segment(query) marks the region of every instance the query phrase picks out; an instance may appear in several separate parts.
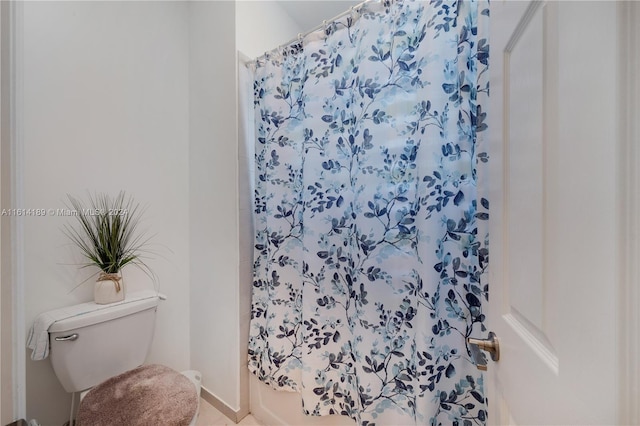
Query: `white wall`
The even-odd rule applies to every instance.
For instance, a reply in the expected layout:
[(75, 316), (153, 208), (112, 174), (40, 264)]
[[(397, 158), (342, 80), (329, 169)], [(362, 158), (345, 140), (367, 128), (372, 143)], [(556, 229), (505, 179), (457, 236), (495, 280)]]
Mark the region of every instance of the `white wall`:
[(263, 0), (259, 1), (239, 0), (236, 4), (236, 46), (238, 51), (251, 58), (257, 57), (294, 37), (303, 30), (294, 21), (276, 1)]
[(240, 385), (238, 255), (238, 218), (236, 100), (235, 7), (232, 1), (190, 2), (190, 50), (189, 54), (190, 74), (190, 141), (189, 164), (190, 196), (190, 269), (192, 294), (190, 324), (192, 368), (202, 370), (204, 388), (226, 407), (222, 407), (225, 414), (233, 416), (226, 408), (237, 413), (241, 411)]
[[(160, 290), (170, 298), (159, 308), (155, 338), (148, 362), (160, 362), (179, 370), (190, 368), (202, 370), (204, 389), (240, 417), (248, 410), (248, 382), (246, 349), (250, 310), (252, 242), (249, 180), (248, 169), (254, 158), (242, 144), (238, 150), (237, 124), (236, 49), (252, 58), (292, 38), (301, 30), (275, 1), (149, 2), (95, 2), (25, 2), (23, 29), (18, 35), (24, 60), (22, 98), (23, 159), (18, 165), (23, 184), (17, 188), (26, 208), (61, 208), (66, 193), (81, 195), (86, 190), (116, 192), (123, 188), (149, 207), (145, 222), (156, 235), (160, 257), (151, 263), (160, 280)], [(68, 219), (48, 216), (24, 218), (24, 250), (25, 328), (40, 312), (92, 299), (91, 284), (72, 289), (85, 276), (69, 264), (79, 259), (59, 229)], [(62, 424), (68, 417), (69, 397), (58, 383), (48, 361), (34, 362), (27, 359), (27, 416), (48, 424)], [(128, 271), (124, 277), (129, 288), (152, 286), (138, 271)], [(299, 400), (279, 407), (300, 413)], [(238, 158), (243, 166), (238, 191)]]
[[(61, 208), (66, 193), (82, 195), (88, 190), (116, 193), (123, 188), (148, 208), (144, 223), (155, 234), (156, 252), (162, 256), (148, 262), (159, 277), (160, 290), (169, 297), (159, 308), (155, 336), (148, 362), (161, 362), (178, 370), (190, 368), (189, 301), (189, 168), (188, 5), (180, 2), (25, 2), (22, 41), (23, 66), (22, 107), (23, 160), (18, 169), (24, 183), (18, 189), (26, 208)], [(23, 218), (25, 324), (28, 329), (37, 314), (58, 307), (91, 300), (92, 284), (86, 284), (72, 290), (85, 277), (71, 264), (77, 260), (77, 254), (68, 244), (60, 229), (69, 218), (48, 216)], [(27, 416), (48, 425), (60, 425), (68, 418), (70, 398), (59, 385), (48, 360), (36, 362), (27, 359)], [(147, 277), (136, 270), (125, 270), (125, 285), (130, 289), (152, 286)]]

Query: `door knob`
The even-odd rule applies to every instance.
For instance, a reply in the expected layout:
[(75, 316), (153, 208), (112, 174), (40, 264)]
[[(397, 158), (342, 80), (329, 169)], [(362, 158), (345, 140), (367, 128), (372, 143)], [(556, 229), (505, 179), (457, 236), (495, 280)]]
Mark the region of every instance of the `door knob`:
[(467, 342), (469, 343), (472, 357), (478, 369), (485, 371), (487, 370), (487, 363), (486, 356), (480, 351), (483, 350), (489, 352), (492, 360), (497, 362), (500, 358), (500, 352), (499, 341), (494, 332), (490, 332), (488, 338), (489, 339), (483, 339), (467, 338)]

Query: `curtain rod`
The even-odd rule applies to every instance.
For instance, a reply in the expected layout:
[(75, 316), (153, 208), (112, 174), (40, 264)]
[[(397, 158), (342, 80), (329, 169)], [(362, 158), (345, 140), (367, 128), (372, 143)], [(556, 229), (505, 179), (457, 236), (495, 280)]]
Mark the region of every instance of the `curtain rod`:
[(328, 27), (326, 25), (333, 23), (350, 13), (359, 12), (363, 8), (365, 4), (376, 1), (377, 0), (365, 0), (360, 3), (341, 13), (328, 20), (325, 20), (320, 24), (304, 33), (300, 33), (295, 37), (280, 45), (266, 52), (254, 59), (246, 63), (247, 66), (257, 63), (261, 59), (267, 56), (273, 52), (278, 51), (287, 46), (289, 46), (297, 42), (301, 41), (308, 35), (320, 29)]

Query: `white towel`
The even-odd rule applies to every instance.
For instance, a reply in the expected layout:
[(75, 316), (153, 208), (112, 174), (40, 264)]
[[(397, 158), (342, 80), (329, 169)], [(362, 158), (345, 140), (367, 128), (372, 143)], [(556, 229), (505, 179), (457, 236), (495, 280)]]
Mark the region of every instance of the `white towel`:
[(32, 349), (31, 359), (36, 361), (44, 359), (48, 357), (50, 344), (48, 328), (56, 322), (83, 314), (130, 301), (132, 300), (125, 300), (124, 302), (120, 302), (108, 305), (100, 305), (93, 302), (82, 303), (45, 312), (36, 317), (28, 335), (27, 342), (27, 347)]
[(31, 360), (42, 360), (48, 357), (49, 351), (49, 337), (48, 328), (56, 321), (60, 319), (53, 315), (52, 316), (53, 311), (41, 314), (35, 319), (34, 323), (30, 329), (27, 341), (27, 347), (33, 351), (31, 355)]
[(83, 303), (50, 311), (38, 315), (29, 331), (27, 339), (27, 347), (32, 350), (31, 359), (35, 361), (46, 359), (49, 353), (49, 329), (55, 322), (94, 311), (143, 299), (154, 297), (158, 297), (163, 301), (167, 297), (154, 291), (142, 290), (144, 291), (135, 292), (130, 295), (123, 301), (106, 305), (99, 305), (92, 302)]

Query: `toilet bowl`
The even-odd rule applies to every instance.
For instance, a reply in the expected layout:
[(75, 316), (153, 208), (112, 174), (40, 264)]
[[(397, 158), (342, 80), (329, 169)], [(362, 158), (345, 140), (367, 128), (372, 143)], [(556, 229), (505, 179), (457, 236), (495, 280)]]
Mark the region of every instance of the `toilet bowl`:
[[(105, 394), (124, 401), (127, 397), (138, 398), (141, 389), (147, 389), (150, 396), (164, 387), (166, 392), (179, 392), (176, 388), (178, 382), (182, 387), (181, 396), (187, 399), (189, 408), (195, 406), (195, 412), (188, 410), (181, 414), (183, 418), (171, 424), (194, 425), (199, 411), (200, 373), (192, 370), (179, 373), (167, 367), (157, 365), (143, 366), (153, 338), (156, 312), (161, 296), (151, 290), (128, 294), (124, 301), (106, 305), (100, 305), (90, 302), (45, 313), (47, 317), (56, 318), (48, 328), (50, 345), (49, 354), (55, 374), (66, 391), (70, 393), (80, 392), (80, 410), (90, 410), (96, 419), (103, 417), (108, 418), (112, 413), (99, 413), (100, 408), (110, 405), (90, 404), (92, 392), (107, 392), (95, 401), (105, 402)], [(160, 395), (160, 399), (154, 399), (150, 406), (140, 411), (146, 414), (164, 411), (164, 417), (169, 412), (179, 410), (172, 398)], [(136, 419), (127, 419), (126, 424), (136, 424)], [(133, 393), (137, 395), (126, 395), (125, 388)], [(91, 420), (91, 424), (99, 424), (100, 420)]]

